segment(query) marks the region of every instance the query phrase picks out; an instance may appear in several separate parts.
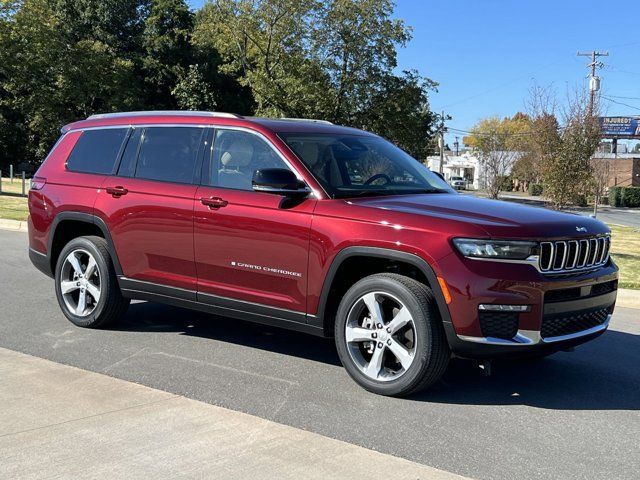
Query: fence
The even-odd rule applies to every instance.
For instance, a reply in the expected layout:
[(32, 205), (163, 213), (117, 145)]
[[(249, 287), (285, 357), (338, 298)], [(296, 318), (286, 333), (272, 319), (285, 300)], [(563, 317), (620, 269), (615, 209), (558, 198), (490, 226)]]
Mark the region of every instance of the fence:
[(18, 196), (27, 196), (29, 188), (29, 183), (25, 170), (17, 174), (14, 171), (13, 165), (10, 165), (8, 172), (0, 170), (0, 194)]

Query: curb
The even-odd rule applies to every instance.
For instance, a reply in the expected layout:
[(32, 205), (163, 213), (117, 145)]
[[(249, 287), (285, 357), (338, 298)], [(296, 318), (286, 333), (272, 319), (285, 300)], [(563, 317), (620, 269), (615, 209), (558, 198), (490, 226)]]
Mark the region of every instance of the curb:
[(622, 289), (618, 289), (617, 294), (616, 306), (626, 308), (640, 309), (640, 290)]
[(27, 232), (27, 221), (21, 221), (6, 219), (0, 219), (0, 229), (7, 230), (16, 231)]

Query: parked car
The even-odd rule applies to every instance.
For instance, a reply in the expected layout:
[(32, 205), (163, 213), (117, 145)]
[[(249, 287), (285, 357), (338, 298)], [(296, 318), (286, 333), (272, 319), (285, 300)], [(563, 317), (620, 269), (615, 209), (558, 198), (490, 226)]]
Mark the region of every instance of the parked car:
[(467, 182), (463, 177), (457, 176), (451, 176), (449, 182), (449, 183), (454, 189), (459, 190), (465, 190), (467, 187)]
[(335, 338), (338, 354), (349, 375), (365, 389), (384, 395), (406, 395), (434, 384), (442, 376), (452, 355), (480, 360), (509, 356), (544, 356), (594, 339), (607, 329), (616, 298), (618, 269), (609, 256), (610, 230), (598, 220), (553, 211), (459, 195), (444, 181), (401, 150), (374, 134), (325, 122), (246, 118), (232, 114), (201, 112), (142, 112), (98, 115), (63, 127), (62, 135), (34, 177), (29, 195), (29, 254), (34, 266), (55, 279), (55, 292), (63, 314), (80, 327), (101, 328), (123, 317), (131, 299), (155, 301)]

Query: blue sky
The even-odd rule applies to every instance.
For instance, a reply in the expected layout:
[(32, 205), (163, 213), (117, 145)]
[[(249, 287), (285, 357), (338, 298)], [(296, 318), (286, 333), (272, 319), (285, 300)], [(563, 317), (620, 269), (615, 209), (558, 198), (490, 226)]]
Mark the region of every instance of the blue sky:
[[(507, 116), (523, 109), (528, 90), (534, 83), (544, 86), (552, 84), (562, 98), (567, 90), (577, 86), (587, 88), (587, 57), (576, 57), (576, 51), (607, 50), (610, 56), (602, 59), (607, 66), (599, 71), (604, 95), (635, 98), (614, 98), (619, 102), (630, 104), (633, 108), (602, 101), (605, 112), (611, 115), (640, 115), (640, 1), (606, 2), (591, 0), (461, 0), (454, 2), (443, 1), (397, 0), (395, 15), (413, 29), (413, 40), (398, 53), (398, 70), (414, 69), (439, 83), (438, 91), (431, 96), (432, 109), (450, 114), (453, 118), (447, 125), (468, 131), (479, 119), (490, 115)], [(202, 6), (203, 0), (190, 0), (192, 7)]]

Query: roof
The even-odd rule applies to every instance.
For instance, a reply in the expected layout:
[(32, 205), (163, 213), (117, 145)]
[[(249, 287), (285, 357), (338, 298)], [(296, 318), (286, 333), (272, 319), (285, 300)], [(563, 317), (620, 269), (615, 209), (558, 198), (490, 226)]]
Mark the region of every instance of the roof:
[(246, 117), (232, 113), (223, 112), (193, 111), (179, 110), (181, 111), (144, 111), (105, 113), (92, 115), (85, 119), (67, 125), (62, 129), (63, 133), (72, 130), (87, 128), (93, 128), (105, 126), (165, 123), (193, 123), (232, 126), (258, 126), (275, 133), (320, 133), (331, 134), (374, 135), (358, 129), (336, 125), (324, 120), (284, 118), (280, 119), (272, 118)]

